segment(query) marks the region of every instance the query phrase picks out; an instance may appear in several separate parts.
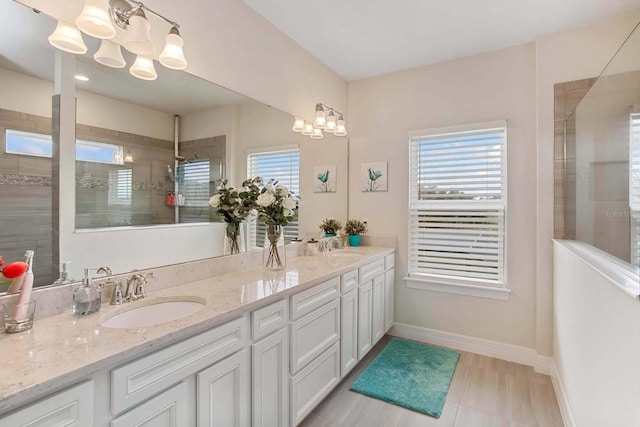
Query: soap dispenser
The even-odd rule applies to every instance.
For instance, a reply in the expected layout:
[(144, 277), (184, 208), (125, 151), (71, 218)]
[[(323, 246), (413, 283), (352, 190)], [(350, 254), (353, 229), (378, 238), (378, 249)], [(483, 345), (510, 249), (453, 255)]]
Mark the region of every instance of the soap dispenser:
[(54, 282), (53, 281), (53, 285), (58, 285), (70, 283), (77, 281), (74, 278), (70, 277), (68, 271), (68, 267), (69, 261), (61, 263), (59, 274), (59, 278)]
[(86, 315), (100, 311), (101, 305), (101, 290), (99, 286), (93, 283), (90, 274), (90, 269), (86, 268), (84, 270), (84, 277), (82, 281), (82, 286), (76, 289), (73, 294), (73, 313), (76, 315)]

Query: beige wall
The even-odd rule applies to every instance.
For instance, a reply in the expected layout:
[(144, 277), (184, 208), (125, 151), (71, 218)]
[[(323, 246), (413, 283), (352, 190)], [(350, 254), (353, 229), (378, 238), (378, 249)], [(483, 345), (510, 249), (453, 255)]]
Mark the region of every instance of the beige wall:
[[(77, 123), (92, 126), (156, 138), (168, 140), (173, 140), (173, 116), (169, 114), (141, 106), (91, 93), (77, 90)], [(27, 75), (0, 68), (0, 108), (46, 117), (51, 117), (51, 98), (53, 94), (53, 83)]]
[[(349, 122), (351, 135), (349, 212), (351, 216), (368, 220), (371, 235), (396, 235), (399, 243), (396, 265), (396, 321), (413, 325), (528, 347), (535, 347), (535, 249), (531, 243), (535, 238), (535, 161), (535, 57), (535, 45), (528, 44), (494, 52), (374, 78), (351, 82), (349, 86)], [(508, 269), (507, 285), (513, 291), (509, 302), (411, 289), (404, 286), (403, 277), (407, 275), (408, 163), (408, 131), (460, 124), (501, 120), (508, 120), (508, 170), (509, 206), (507, 221)], [(389, 161), (389, 192), (361, 193), (358, 182), (360, 163), (370, 161)]]

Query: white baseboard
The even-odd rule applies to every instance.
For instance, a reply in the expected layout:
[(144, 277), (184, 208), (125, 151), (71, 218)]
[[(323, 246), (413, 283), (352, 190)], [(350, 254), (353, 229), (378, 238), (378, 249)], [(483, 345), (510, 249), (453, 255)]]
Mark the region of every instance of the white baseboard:
[(552, 358), (545, 356), (538, 355), (535, 349), (519, 346), (447, 332), (400, 323), (395, 323), (389, 332), (390, 335), (454, 349), (471, 352), (529, 366), (533, 367), (536, 372), (547, 375), (551, 375)]
[(571, 411), (564, 386), (558, 372), (557, 367), (554, 361), (552, 359), (551, 366), (551, 376), (554, 389), (556, 394), (562, 417), (565, 427), (577, 427)]

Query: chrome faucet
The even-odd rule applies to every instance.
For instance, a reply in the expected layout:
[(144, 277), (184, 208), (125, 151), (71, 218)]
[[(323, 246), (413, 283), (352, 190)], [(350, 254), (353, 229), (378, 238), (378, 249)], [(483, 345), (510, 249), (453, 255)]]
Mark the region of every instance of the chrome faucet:
[[(126, 290), (124, 294), (124, 301), (133, 301), (139, 298), (146, 298), (146, 294), (144, 286), (147, 284), (147, 278), (142, 274), (133, 274), (127, 279), (127, 283)], [(134, 283), (134, 287), (132, 290), (131, 284)]]

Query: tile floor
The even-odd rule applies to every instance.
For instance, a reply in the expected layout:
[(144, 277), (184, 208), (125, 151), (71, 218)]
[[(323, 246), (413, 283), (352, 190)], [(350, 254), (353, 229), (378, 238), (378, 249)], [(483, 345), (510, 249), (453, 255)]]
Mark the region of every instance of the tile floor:
[(348, 389), (358, 376), (384, 347), (391, 337), (386, 335), (336, 388), (300, 425), (306, 427), (355, 427), (359, 426), (376, 427), (450, 426), (461, 427), (554, 427), (563, 425), (554, 390), (549, 376), (536, 373), (531, 367), (467, 352), (461, 353), (444, 406), (442, 416), (438, 419), (353, 392)]

